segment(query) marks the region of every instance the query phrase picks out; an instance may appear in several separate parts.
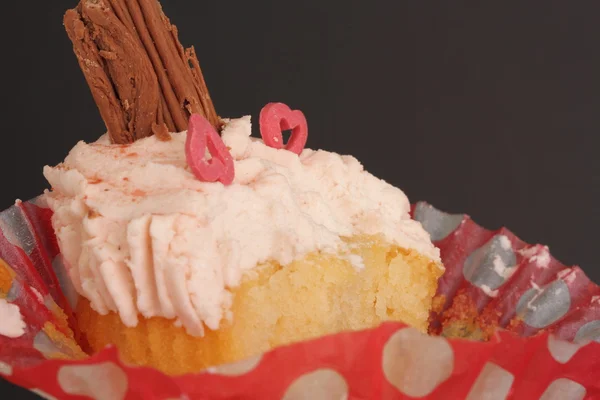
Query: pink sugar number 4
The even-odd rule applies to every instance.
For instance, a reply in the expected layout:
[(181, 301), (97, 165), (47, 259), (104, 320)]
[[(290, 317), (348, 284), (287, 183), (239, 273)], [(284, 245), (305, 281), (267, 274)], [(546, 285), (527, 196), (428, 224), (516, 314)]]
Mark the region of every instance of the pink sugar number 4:
[[(214, 128), (205, 118), (198, 114), (192, 114), (189, 120), (185, 150), (187, 162), (195, 176), (200, 180), (206, 182), (214, 182), (218, 181), (226, 185), (232, 184), (234, 177), (234, 165), (232, 156), (219, 135)], [(211, 156), (210, 160), (206, 160), (206, 151), (207, 147)]]
[[(261, 110), (259, 120), (261, 135), (265, 144), (270, 147), (278, 149), (286, 148), (285, 149), (299, 155), (306, 145), (308, 133), (307, 122), (303, 113), (299, 110), (292, 110), (286, 105), (282, 103), (269, 103)], [(284, 130), (292, 130), (291, 137), (284, 146), (282, 132)]]

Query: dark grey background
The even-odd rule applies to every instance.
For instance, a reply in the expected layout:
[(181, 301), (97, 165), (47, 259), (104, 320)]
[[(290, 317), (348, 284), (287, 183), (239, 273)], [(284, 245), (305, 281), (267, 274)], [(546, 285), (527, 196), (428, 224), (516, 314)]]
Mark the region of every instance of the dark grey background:
[[(306, 113), (310, 129), (308, 146), (355, 155), (369, 171), (404, 189), (412, 201), (426, 200), (446, 211), (469, 213), (476, 221), (492, 229), (505, 225), (527, 241), (548, 244), (553, 254), (566, 264), (579, 264), (596, 282), (600, 282), (600, 266), (595, 252), (600, 216), (600, 162), (598, 158), (600, 122), (600, 1), (465, 2), (443, 2), (334, 0), (274, 1), (201, 1), (163, 0), (165, 11), (178, 27), (183, 44), (194, 44), (219, 115), (233, 117), (251, 114), (256, 118), (264, 103), (280, 100)], [(47, 187), (41, 172), (43, 165), (59, 163), (78, 140), (92, 141), (105, 131), (61, 24), (62, 14), (76, 1), (7, 2), (3, 12), (18, 26), (2, 35), (4, 77), (3, 141), (0, 168), (3, 173), (0, 210), (10, 206), (16, 198), (29, 199)]]

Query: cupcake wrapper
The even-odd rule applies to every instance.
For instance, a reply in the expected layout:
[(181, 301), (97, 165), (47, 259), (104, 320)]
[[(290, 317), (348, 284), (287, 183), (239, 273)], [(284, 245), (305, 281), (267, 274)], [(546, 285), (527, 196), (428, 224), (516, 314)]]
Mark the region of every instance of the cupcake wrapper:
[(431, 333), (456, 336), (458, 331), (465, 337), (488, 339), (498, 326), (524, 337), (532, 336), (542, 330), (552, 333), (562, 340), (581, 342), (588, 340), (600, 341), (600, 287), (590, 281), (579, 267), (567, 267), (551, 256), (548, 247), (539, 245), (529, 245), (504, 228), (494, 231), (487, 230), (476, 224), (469, 216), (444, 213), (421, 201), (412, 208), (413, 217), (422, 223), (439, 249), (447, 270), (440, 280), (435, 302), (436, 308), (431, 317)]
[[(73, 399), (266, 399), (329, 398), (409, 399), (484, 398), (547, 399), (600, 399), (600, 289), (577, 267), (567, 268), (552, 257), (545, 246), (530, 246), (505, 229), (489, 231), (475, 224), (468, 216), (445, 214), (423, 202), (413, 206), (413, 217), (421, 222), (439, 248), (447, 270), (440, 282), (431, 317), (431, 331), (442, 336), (426, 336), (400, 323), (386, 323), (375, 329), (338, 334), (279, 348), (256, 358), (190, 375), (171, 377), (153, 369), (129, 366), (120, 361), (116, 348), (109, 348), (87, 359), (80, 349), (71, 309), (75, 296), (66, 274), (50, 222), (51, 213), (40, 198), (19, 203), (0, 214), (0, 294), (0, 298), (18, 306), (26, 325), (24, 334), (17, 338), (0, 337), (0, 376), (48, 398)], [(488, 341), (463, 340), (460, 336)]]

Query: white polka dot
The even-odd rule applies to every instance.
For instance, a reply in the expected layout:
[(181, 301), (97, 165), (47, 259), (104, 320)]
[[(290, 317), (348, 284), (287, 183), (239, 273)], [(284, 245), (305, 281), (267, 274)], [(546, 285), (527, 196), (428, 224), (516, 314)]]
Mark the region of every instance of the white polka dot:
[(553, 336), (554, 335), (549, 335), (547, 344), (550, 353), (555, 360), (560, 363), (563, 364), (567, 363), (584, 344), (576, 344), (558, 339)]
[(98, 364), (81, 366), (79, 365), (61, 367), (58, 373), (58, 382), (61, 388), (68, 394), (88, 396), (98, 400), (120, 400), (124, 399), (128, 385), (127, 377), (124, 371), (112, 362), (107, 362)]
[(578, 383), (566, 378), (560, 378), (553, 381), (544, 392), (540, 398), (540, 400), (562, 400), (566, 399), (573, 400), (584, 400), (586, 393), (585, 387)]
[(7, 376), (12, 375), (12, 366), (6, 363), (0, 361), (0, 374), (3, 374)]
[(208, 369), (208, 372), (215, 374), (230, 376), (238, 376), (246, 374), (250, 372), (256, 368), (259, 364), (262, 358), (262, 355), (258, 355), (241, 361), (212, 368)]
[(454, 356), (452, 348), (445, 338), (427, 336), (412, 328), (406, 328), (398, 331), (391, 336), (385, 345), (383, 351), (383, 369), (386, 379), (401, 392), (409, 396), (420, 397), (428, 395), (440, 384), (451, 376), (454, 366)]
[(472, 387), (466, 400), (503, 400), (507, 397), (515, 377), (509, 372), (493, 363), (489, 362), (485, 364), (485, 365), (477, 379)]
[(291, 384), (284, 395), (282, 400), (344, 400), (348, 398), (348, 386), (344, 378), (336, 371), (329, 369), (320, 369), (303, 375)]
[(39, 389), (30, 389), (30, 391), (36, 394), (42, 398), (48, 400), (59, 400), (55, 397), (50, 395), (43, 391)]

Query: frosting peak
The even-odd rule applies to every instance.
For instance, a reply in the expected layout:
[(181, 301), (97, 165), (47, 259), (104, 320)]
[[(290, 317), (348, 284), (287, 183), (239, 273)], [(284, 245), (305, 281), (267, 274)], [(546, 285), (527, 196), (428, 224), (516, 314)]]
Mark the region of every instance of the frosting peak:
[[(266, 146), (262, 141), (251, 137), (250, 116), (227, 121), (221, 137), (234, 159), (235, 179), (230, 186), (198, 181), (187, 166), (184, 148), (187, 133), (173, 133), (170, 141), (161, 141), (154, 137), (145, 138), (128, 145), (110, 145), (105, 137), (92, 144), (78, 143), (61, 165), (44, 168), (44, 173), (54, 190), (46, 193), (49, 205), (55, 212), (53, 222), (70, 275), (78, 292), (90, 300), (93, 308), (100, 313), (117, 311), (126, 325), (136, 326), (138, 313), (146, 317), (159, 316), (178, 319), (191, 335), (202, 335), (204, 324), (214, 330), (227, 315), (231, 300), (230, 288), (237, 286), (246, 272), (269, 260), (285, 265), (313, 251), (347, 254), (342, 237), (380, 234), (388, 241), (402, 247), (414, 249), (438, 262), (439, 253), (422, 227), (409, 216), (409, 201), (403, 192), (368, 173), (355, 158), (322, 151), (304, 150), (300, 155)], [(353, 261), (360, 268), (361, 260)]]

